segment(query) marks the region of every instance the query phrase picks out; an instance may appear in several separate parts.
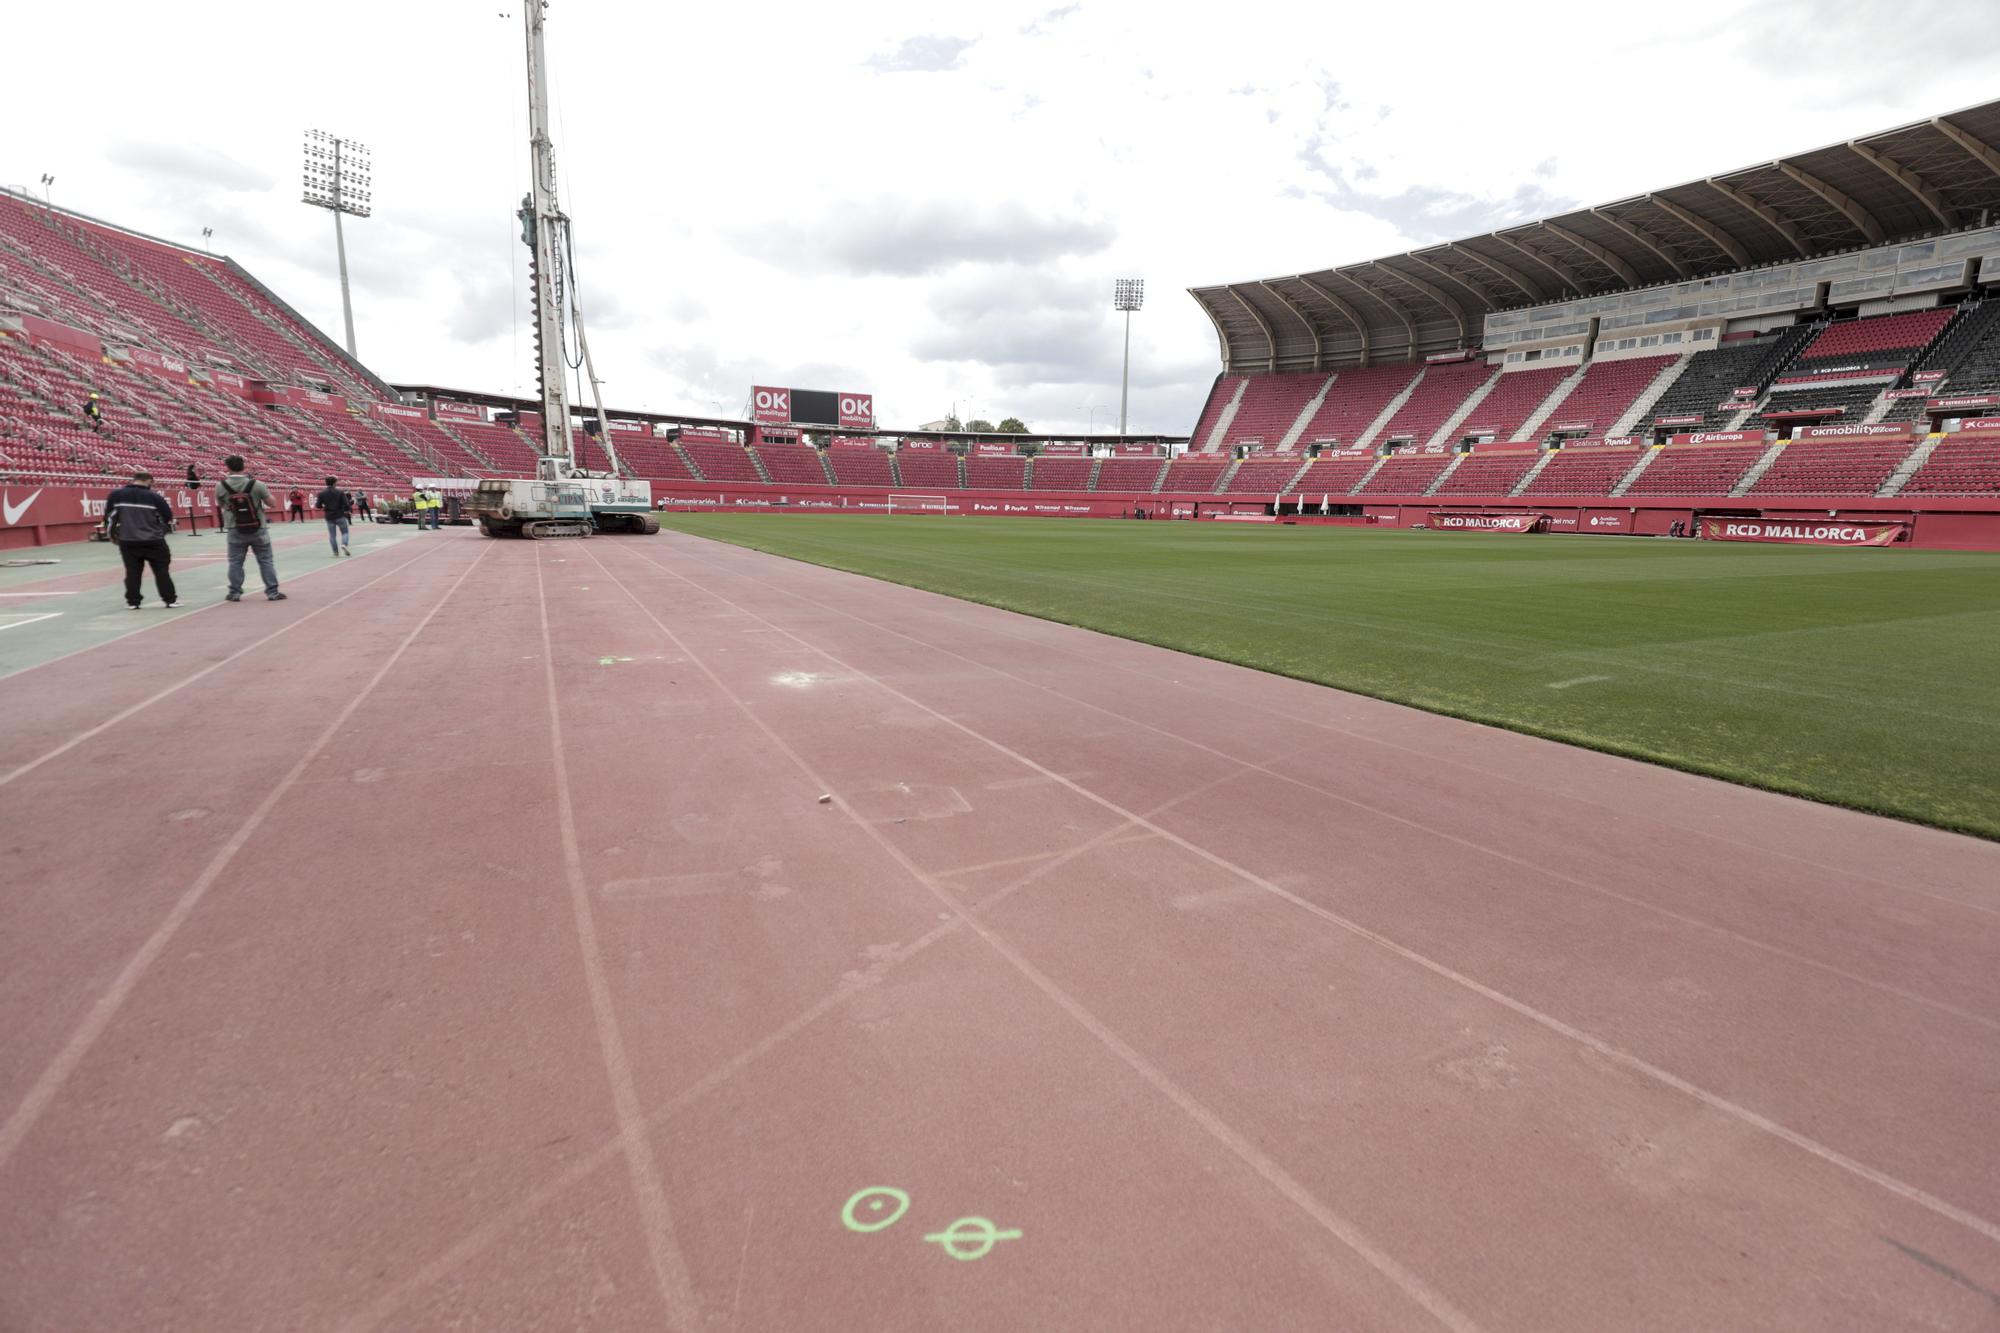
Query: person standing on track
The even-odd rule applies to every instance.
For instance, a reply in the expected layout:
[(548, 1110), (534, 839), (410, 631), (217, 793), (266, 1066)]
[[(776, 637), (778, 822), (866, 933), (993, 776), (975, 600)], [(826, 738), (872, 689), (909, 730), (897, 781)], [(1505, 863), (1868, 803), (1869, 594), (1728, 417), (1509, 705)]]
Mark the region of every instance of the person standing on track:
[(305, 493), (295, 486), (288, 495), (288, 521), (299, 522), (305, 521)]
[(374, 516), (372, 498), (369, 492), (364, 489), (356, 494), (356, 506), (358, 514), (363, 518), (371, 522), (375, 521)]
[(337, 479), (329, 475), (326, 479), (326, 488), (316, 497), (315, 504), (321, 511), (326, 524), (329, 544), (335, 557), (352, 556), (349, 545), (352, 502), (348, 494), (338, 488)]
[(166, 538), (175, 526), (171, 504), (152, 487), (152, 476), (143, 469), (134, 473), (130, 484), (111, 491), (105, 505), (105, 527), (108, 538), (118, 545), (125, 569), (124, 588), (128, 608), (136, 610), (142, 606), (142, 572), (150, 566), (158, 596), (169, 610), (179, 606), (174, 582), (170, 572), (171, 552)]
[(225, 459), (228, 473), (217, 486), (217, 512), (228, 542), (228, 602), (241, 601), (245, 552), (255, 549), (267, 600), (286, 600), (279, 583), (266, 519), (271, 501), (268, 487), (245, 473), (245, 460), (238, 454)]

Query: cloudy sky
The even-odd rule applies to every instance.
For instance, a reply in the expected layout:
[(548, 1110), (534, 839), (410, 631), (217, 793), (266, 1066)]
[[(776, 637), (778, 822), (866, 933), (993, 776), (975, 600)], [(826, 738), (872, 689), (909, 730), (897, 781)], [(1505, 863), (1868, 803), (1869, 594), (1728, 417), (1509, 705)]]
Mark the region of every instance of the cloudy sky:
[[(1133, 430), (1188, 431), (1219, 362), (1213, 330), (1185, 288), (1354, 261), (1708, 174), (1976, 103), (1996, 94), (1988, 44), (1951, 40), (1969, 10), (1933, 0), (1813, 0), (1759, 4), (1321, 5), (1245, 0), (1200, 8), (1120, 1), (693, 5), (553, 0), (549, 12), (559, 166), (598, 363), (615, 405), (735, 415), (755, 382), (874, 392), (882, 422), (905, 426), (946, 414), (1022, 417), (1040, 431), (1115, 424), (1121, 332), (1108, 304), (1114, 276), (1144, 277), (1148, 307), (1133, 321)], [(351, 0), (341, 7), (213, 1), (197, 8), (113, 0), (111, 7), (17, 6), (9, 15), (11, 121), (0, 141), (0, 183), (20, 185), (52, 171), (56, 203), (197, 246), (201, 230), (336, 338), (341, 320), (329, 216), (298, 203), (301, 131), (318, 126), (372, 147), (377, 213), (348, 229), (360, 356), (386, 378), (518, 393), (532, 383), (523, 251), (512, 214), (527, 182), (521, 0)]]

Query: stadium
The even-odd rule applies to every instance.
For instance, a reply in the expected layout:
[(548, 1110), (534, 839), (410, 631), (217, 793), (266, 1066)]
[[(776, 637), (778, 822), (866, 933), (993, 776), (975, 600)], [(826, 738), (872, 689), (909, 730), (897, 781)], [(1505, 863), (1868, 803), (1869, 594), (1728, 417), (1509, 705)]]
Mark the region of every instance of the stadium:
[[(0, 189), (0, 1100), (0, 1329), (491, 1328), (1992, 1329), (2000, 1303), (2000, 100), (1644, 192), (1308, 271), (1187, 285), (1214, 339), (1199, 410), (1164, 432), (1088, 426), (877, 418), (884, 394), (769, 367), (734, 414), (623, 403), (593, 362), (575, 263), (593, 217), (558, 189), (544, 65), (563, 13), (527, 12), (527, 173), (518, 221), (540, 382), (386, 378), (251, 264), (168, 238), (167, 219), (98, 216), (25, 186)], [(357, 222), (370, 214), (359, 145), (308, 135), (304, 202)], [(148, 586), (120, 521), (139, 476), (173, 517)], [(256, 542), (275, 606), (237, 605)], [(261, 518), (231, 502), (236, 472), (265, 484)], [(590, 327), (607, 364), (622, 353), (614, 318)]]

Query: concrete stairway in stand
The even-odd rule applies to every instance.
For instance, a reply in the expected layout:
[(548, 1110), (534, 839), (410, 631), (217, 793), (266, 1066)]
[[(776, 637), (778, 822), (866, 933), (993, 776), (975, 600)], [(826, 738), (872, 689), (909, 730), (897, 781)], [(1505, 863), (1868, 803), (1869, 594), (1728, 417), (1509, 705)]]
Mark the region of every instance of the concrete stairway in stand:
[(1445, 483), (1470, 455), (1467, 451), (1454, 454), (1447, 466), (1439, 472), (1421, 494), (1428, 496), (1436, 494)]
[(1414, 394), (1425, 376), (1425, 372), (1420, 370), (1404, 389), (1388, 402), (1355, 441), (1355, 446), (1364, 447), (1371, 445), (1380, 433)]
[(1631, 434), (1673, 382), (1677, 380), (1693, 356), (1693, 352), (1684, 352), (1662, 369), (1606, 434), (1612, 438)]
[(1640, 457), (1620, 480), (1610, 491), (1611, 496), (1623, 496), (1661, 451), (1657, 448), (1642, 449)]
[(1443, 445), (1447, 446), (1456, 442), (1456, 432), (1499, 383), (1501, 372), (1496, 368), (1483, 383), (1467, 396), (1460, 406), (1425, 443), (1434, 446)]
[(1317, 393), (1301, 410), (1292, 424), (1280, 439), (1277, 446), (1281, 451), (1293, 448), (1318, 411), (1334, 383), (1338, 378), (1338, 374), (1329, 374)]
[(1385, 464), (1389, 455), (1377, 456), (1375, 461), (1367, 471), (1354, 485), (1347, 494), (1351, 496), (1359, 494), (1366, 485), (1368, 485)]
[(1547, 467), (1558, 451), (1552, 450), (1544, 450), (1528, 471), (1509, 493), (1509, 497), (1517, 497), (1524, 494), (1543, 470)]
[(1191, 442), (1191, 447), (1205, 452), (1217, 448), (1238, 413), (1250, 381), (1247, 377), (1238, 382), (1234, 393), (1219, 415), (1206, 441)]
[(1911, 478), (1921, 469), (1945, 438), (1941, 435), (1934, 434), (1924, 438), (1897, 467), (1878, 489), (1876, 496), (1883, 498), (1897, 496)]
[(1568, 397), (1580, 381), (1590, 363), (1586, 361), (1578, 365), (1572, 372), (1557, 384), (1523, 423), (1513, 433), (1516, 440), (1531, 440), (1536, 438), (1536, 433)]
[(1775, 464), (1786, 446), (1784, 441), (1773, 442), (1729, 492), (1730, 497), (1738, 497), (1748, 494), (1751, 488)]

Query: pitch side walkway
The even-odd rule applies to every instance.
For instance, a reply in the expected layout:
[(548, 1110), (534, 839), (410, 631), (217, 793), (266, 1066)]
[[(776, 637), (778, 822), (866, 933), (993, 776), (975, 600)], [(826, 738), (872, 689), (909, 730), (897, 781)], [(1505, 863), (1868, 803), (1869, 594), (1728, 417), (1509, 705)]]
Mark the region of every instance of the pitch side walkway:
[[(139, 632), (220, 602), (227, 587), (225, 540), (208, 526), (197, 533), (182, 530), (171, 537), (174, 576), (182, 607), (170, 611), (160, 603), (149, 572), (143, 580), (145, 605), (135, 614), (123, 602), (123, 566), (116, 547), (107, 543), (82, 542), (0, 551), (0, 677)], [(274, 552), (280, 578), (288, 593), (292, 582), (334, 565), (323, 522), (316, 517), (309, 523), (272, 524)], [(420, 535), (411, 525), (353, 524), (350, 539), (354, 560)], [(253, 598), (261, 593), (261, 583), (253, 553), (246, 555), (246, 587)]]
[(1989, 1329), (2000, 1314), (2000, 847), (1723, 785), (686, 537), (507, 544), (445, 532), (329, 568), (268, 617), (198, 616), (0, 680), (0, 1328), (936, 1328)]

